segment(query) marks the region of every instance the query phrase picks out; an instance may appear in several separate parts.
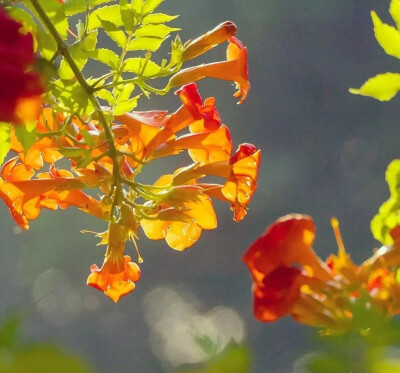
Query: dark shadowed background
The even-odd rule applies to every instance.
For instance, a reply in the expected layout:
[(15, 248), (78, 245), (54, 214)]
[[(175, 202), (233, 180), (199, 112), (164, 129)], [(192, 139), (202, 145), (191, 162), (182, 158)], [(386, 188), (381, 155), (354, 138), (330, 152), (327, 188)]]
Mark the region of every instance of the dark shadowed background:
[[(250, 77), (252, 88), (248, 100), (239, 107), (232, 95), (235, 89), (228, 81), (201, 81), (198, 86), (203, 97), (215, 96), (222, 120), (229, 126), (235, 146), (242, 142), (252, 142), (262, 149), (263, 157), (259, 178), (259, 187), (250, 206), (249, 215), (238, 225), (226, 205), (216, 203), (219, 225), (215, 231), (205, 231), (197, 244), (185, 252), (175, 252), (162, 241), (149, 241), (141, 234), (139, 245), (143, 256), (142, 278), (134, 292), (115, 305), (101, 293), (85, 286), (90, 265), (102, 263), (104, 250), (91, 235), (78, 233), (82, 229), (102, 231), (106, 226), (73, 209), (60, 212), (44, 211), (25, 233), (16, 228), (4, 205), (0, 206), (1, 241), (0, 260), (0, 318), (18, 308), (26, 319), (21, 333), (27, 341), (44, 340), (60, 344), (71, 350), (84, 354), (96, 372), (170, 372), (177, 365), (196, 355), (193, 351), (184, 352), (188, 347), (183, 334), (175, 333), (181, 326), (179, 315), (191, 308), (189, 320), (198, 326), (219, 311), (232, 321), (227, 324), (234, 338), (246, 341), (254, 354), (254, 372), (293, 372), (293, 363), (314, 346), (309, 330), (287, 318), (273, 324), (261, 324), (252, 317), (251, 279), (241, 259), (245, 250), (267, 225), (280, 216), (293, 212), (306, 213), (314, 218), (318, 229), (315, 250), (324, 258), (337, 248), (329, 222), (332, 215), (339, 219), (345, 245), (356, 262), (363, 261), (378, 244), (371, 236), (369, 224), (381, 203), (389, 197), (384, 175), (387, 164), (399, 155), (397, 132), (399, 100), (383, 103), (347, 93), (348, 87), (358, 87), (368, 78), (382, 72), (400, 70), (400, 64), (383, 52), (375, 40), (369, 13), (374, 8), (384, 21), (389, 22), (389, 1), (365, 0), (201, 0), (166, 0), (159, 10), (182, 16), (171, 24), (182, 28), (181, 40), (193, 38), (226, 20), (233, 20), (238, 26), (238, 36), (248, 48)], [(149, 101), (142, 100), (137, 110), (158, 109), (177, 110), (180, 100), (172, 94)], [(143, 180), (152, 181), (159, 175), (183, 165), (168, 161), (157, 163), (158, 169)], [(224, 58), (225, 45), (202, 59), (210, 61)], [(172, 356), (186, 354), (168, 362), (164, 354)], [(185, 301), (178, 297), (185, 293)], [(130, 246), (130, 255), (135, 256)]]

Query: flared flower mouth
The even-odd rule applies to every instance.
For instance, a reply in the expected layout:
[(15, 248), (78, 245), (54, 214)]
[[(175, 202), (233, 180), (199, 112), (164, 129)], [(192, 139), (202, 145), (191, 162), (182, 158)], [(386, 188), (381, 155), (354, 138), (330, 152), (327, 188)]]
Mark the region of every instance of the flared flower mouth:
[(116, 303), (124, 296), (135, 290), (135, 282), (139, 281), (141, 272), (139, 266), (135, 263), (131, 261), (131, 257), (127, 255), (123, 256), (122, 255), (117, 261), (115, 257), (106, 258), (101, 269), (95, 264), (91, 266), (91, 273), (87, 280), (87, 285), (102, 291), (111, 299)]

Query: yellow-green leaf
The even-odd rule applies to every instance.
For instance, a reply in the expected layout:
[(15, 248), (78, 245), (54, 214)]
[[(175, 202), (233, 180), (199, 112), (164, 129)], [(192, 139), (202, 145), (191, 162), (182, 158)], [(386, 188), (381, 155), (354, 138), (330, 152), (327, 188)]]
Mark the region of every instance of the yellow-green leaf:
[(107, 34), (119, 47), (123, 48), (126, 46), (127, 40), (126, 34), (117, 26), (113, 23), (109, 21), (104, 19), (100, 19), (103, 28)]
[(376, 13), (372, 10), (371, 15), (374, 26), (375, 37), (380, 45), (384, 50), (387, 54), (395, 57), (400, 58), (400, 33), (397, 29), (382, 22)]
[(150, 13), (160, 5), (164, 0), (146, 0), (143, 6), (143, 13), (146, 14)]
[(103, 48), (99, 48), (89, 53), (89, 57), (107, 65), (114, 69), (116, 69), (119, 61), (119, 57), (116, 53), (111, 50)]
[(140, 50), (144, 50), (151, 51), (153, 52), (158, 50), (164, 41), (166, 39), (154, 37), (140, 37), (131, 41), (128, 46), (127, 50), (129, 51)]
[(177, 18), (179, 16), (173, 16), (161, 13), (155, 13), (145, 16), (142, 21), (143, 23), (144, 24), (157, 24), (166, 23), (171, 21)]
[(4, 160), (10, 149), (10, 133), (11, 127), (10, 123), (0, 122), (0, 164), (2, 164)]
[(103, 100), (107, 101), (108, 104), (112, 106), (113, 104), (114, 106), (114, 97), (111, 92), (106, 89), (103, 88), (98, 91), (95, 92), (95, 95), (99, 98)]
[(132, 111), (137, 105), (137, 102), (140, 96), (137, 96), (131, 99), (122, 101), (117, 104), (114, 108), (113, 113), (115, 116), (124, 114), (124, 113)]
[(26, 123), (17, 125), (14, 126), (16, 136), (19, 141), (23, 147), (25, 152), (29, 150), (34, 143), (36, 139), (36, 123), (34, 122), (30, 122)]
[(129, 72), (135, 73), (136, 75), (145, 76), (145, 77), (155, 75), (159, 73), (161, 69), (161, 67), (152, 61), (144, 58), (130, 58), (125, 61), (124, 66), (124, 71)]
[(89, 17), (88, 25), (88, 29), (91, 30), (102, 26), (100, 19), (104, 19), (116, 26), (122, 26), (123, 23), (119, 9), (119, 5), (113, 5), (109, 6), (105, 6), (97, 9), (92, 12)]
[(393, 19), (396, 23), (397, 27), (397, 29), (400, 29), (400, 0), (392, 0), (390, 5), (390, 9), (389, 10), (391, 15)]
[(135, 37), (153, 37), (164, 38), (170, 34), (172, 32), (181, 30), (178, 28), (172, 28), (163, 24), (157, 24), (159, 25), (152, 24), (148, 24), (141, 27), (134, 33)]
[(400, 89), (400, 74), (394, 73), (387, 73), (383, 74), (380, 74), (368, 80), (358, 89), (351, 88), (349, 91), (350, 93), (357, 94), (365, 96), (372, 97), (380, 101), (388, 101), (394, 97)]

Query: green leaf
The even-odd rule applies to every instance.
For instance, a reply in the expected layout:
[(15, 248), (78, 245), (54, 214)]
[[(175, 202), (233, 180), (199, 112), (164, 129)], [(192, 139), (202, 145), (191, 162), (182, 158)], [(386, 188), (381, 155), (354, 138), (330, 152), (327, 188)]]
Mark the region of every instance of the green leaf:
[(115, 106), (113, 110), (113, 113), (115, 116), (124, 114), (124, 113), (132, 111), (137, 105), (137, 102), (140, 97), (141, 96), (135, 96), (137, 97), (127, 100), (121, 101), (116, 105)]
[(168, 36), (171, 32), (178, 31), (181, 29), (177, 28), (174, 28), (167, 26), (163, 24), (153, 25), (155, 24), (146, 24), (148, 25), (144, 25), (137, 30), (134, 34), (134, 36), (138, 38), (141, 37), (151, 37), (164, 38)]
[(150, 13), (156, 9), (164, 0), (146, 0), (143, 7), (143, 13), (146, 14)]
[(145, 58), (130, 58), (124, 61), (124, 72), (131, 72), (137, 75), (145, 77), (156, 75), (161, 71), (161, 67), (152, 61)]
[(372, 97), (380, 101), (388, 101), (392, 99), (397, 93), (400, 89), (400, 74), (394, 73), (383, 73), (385, 74), (380, 74), (368, 80), (358, 89), (351, 88), (349, 91), (350, 93), (357, 94), (365, 96)]
[(36, 122), (30, 122), (26, 123), (17, 125), (14, 126), (16, 136), (19, 141), (23, 147), (24, 151), (28, 151), (35, 142), (36, 138)]
[(252, 371), (251, 362), (251, 356), (249, 351), (246, 347), (242, 346), (232, 343), (225, 348), (221, 353), (202, 368), (186, 369), (178, 370), (177, 373), (220, 373), (224, 372), (235, 373), (248, 373)]
[(133, 30), (135, 26), (135, 13), (128, 1), (129, 0), (120, 0), (120, 10), (121, 18), (125, 27), (125, 31), (129, 32)]
[(120, 115), (133, 110), (137, 106), (137, 102), (141, 95), (131, 98), (130, 97), (134, 89), (134, 84), (129, 83), (122, 86), (122, 88), (115, 88), (113, 92), (117, 95), (116, 103), (113, 108), (113, 115)]
[(164, 41), (166, 39), (154, 37), (140, 37), (130, 41), (130, 42), (127, 49), (129, 51), (141, 50), (145, 50), (154, 52), (158, 50)]
[(400, 27), (400, 0), (392, 0), (390, 6), (389, 11), (393, 19), (396, 23), (398, 30)]
[(389, 186), (391, 196), (387, 201), (382, 204), (377, 215), (373, 219), (371, 222), (371, 230), (375, 239), (376, 239), (385, 245), (389, 245), (393, 243), (393, 240), (390, 234), (391, 230), (400, 224), (400, 159), (396, 159), (390, 163), (386, 171), (386, 180)]
[(123, 23), (119, 9), (119, 5), (113, 5), (109, 6), (105, 6), (97, 9), (92, 12), (89, 17), (88, 26), (88, 30), (96, 29), (102, 26), (100, 19), (105, 19), (116, 26), (123, 26)]
[(101, 89), (97, 91), (96, 90), (95, 94), (98, 98), (102, 99), (108, 102), (109, 105), (113, 106), (115, 102), (115, 101), (114, 97), (111, 92), (106, 89)]
[(33, 346), (24, 348), (11, 356), (11, 360), (2, 363), (0, 367), (3, 373), (29, 372), (36, 373), (49, 371), (50, 366), (50, 371), (60, 373), (88, 373), (92, 372), (88, 365), (80, 358), (68, 353), (62, 352), (57, 348), (50, 345), (38, 344)]
[(114, 52), (111, 50), (103, 48), (99, 48), (89, 53), (89, 57), (96, 60), (109, 66), (113, 69), (116, 69), (118, 65), (120, 57)]
[(400, 33), (397, 29), (393, 27), (383, 23), (378, 16), (373, 10), (371, 16), (373, 21), (374, 27), (375, 36), (378, 42), (387, 54), (395, 57), (400, 59)]
[(121, 87), (122, 86), (116, 87), (114, 89), (114, 93), (117, 97), (116, 102), (117, 104), (122, 101), (128, 100), (130, 97), (135, 87), (133, 83), (127, 83), (129, 84), (125, 84)]
[(86, 0), (67, 0), (64, 4), (64, 9), (65, 15), (69, 16), (78, 14), (86, 11), (87, 4)]
[(10, 133), (11, 127), (10, 123), (0, 122), (0, 165), (2, 164), (4, 160), (10, 149)]
[(136, 14), (141, 15), (143, 12), (143, 0), (132, 0), (131, 4), (132, 8)]
[(154, 14), (150, 14), (144, 17), (142, 21), (143, 24), (157, 24), (166, 23), (171, 21), (177, 18), (179, 16), (173, 16), (161, 13), (152, 13)]
[(76, 113), (80, 115), (88, 115), (93, 114), (94, 108), (87, 93), (84, 88), (81, 87), (79, 83), (73, 80), (60, 80), (52, 83), (52, 93), (58, 100), (57, 104), (64, 110), (70, 113)]
[[(77, 44), (73, 45), (70, 49), (71, 56), (73, 57), (74, 61), (79, 69), (82, 70), (86, 64), (89, 57), (89, 53), (95, 49), (97, 42), (97, 30), (93, 30), (88, 34), (86, 38), (82, 40)], [(60, 64), (59, 75), (61, 79), (70, 79), (74, 78), (75, 74), (74, 73), (64, 58)]]
[(96, 5), (101, 5), (101, 4), (113, 2), (115, 0), (90, 0), (90, 6), (93, 7), (98, 6)]
[(116, 44), (122, 48), (125, 48), (127, 42), (127, 38), (125, 33), (117, 26), (113, 23), (109, 21), (102, 19), (100, 19), (103, 28), (107, 34)]

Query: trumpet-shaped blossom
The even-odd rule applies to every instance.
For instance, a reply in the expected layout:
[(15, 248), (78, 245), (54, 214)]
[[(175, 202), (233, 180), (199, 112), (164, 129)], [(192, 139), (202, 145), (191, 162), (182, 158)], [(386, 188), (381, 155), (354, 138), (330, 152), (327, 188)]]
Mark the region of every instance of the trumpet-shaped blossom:
[(139, 281), (140, 277), (140, 270), (137, 264), (131, 261), (130, 256), (123, 254), (127, 237), (125, 228), (122, 224), (110, 222), (106, 238), (101, 243), (108, 243), (108, 246), (103, 265), (100, 269), (96, 264), (91, 266), (91, 273), (87, 280), (87, 285), (91, 286), (103, 292), (116, 303), (124, 296), (131, 292), (135, 289), (135, 282)]
[(261, 321), (270, 322), (289, 314), (297, 321), (306, 324), (325, 327), (327, 331), (352, 328), (353, 306), (355, 301), (364, 302), (366, 307), (376, 310), (389, 317), (394, 315), (400, 311), (400, 285), (396, 279), (398, 266), (400, 262), (400, 245), (384, 246), (371, 257), (359, 266), (355, 265), (345, 251), (340, 235), (337, 222), (334, 218), (332, 223), (339, 247), (338, 255), (331, 255), (324, 263), (312, 249), (315, 233), (315, 227), (311, 218), (305, 215), (291, 214), (279, 219), (267, 229), (265, 233), (253, 243), (243, 257), (243, 261), (247, 264), (253, 279), (254, 316)]
[[(140, 224), (147, 237), (154, 240), (165, 239), (167, 243), (171, 248), (181, 251), (193, 245), (199, 238), (203, 229), (214, 229), (217, 225), (217, 220), (211, 200), (207, 195), (202, 194), (202, 190), (194, 184), (189, 184), (176, 187), (167, 194), (160, 205), (149, 211), (151, 219), (141, 219)], [(173, 179), (173, 175), (164, 175), (155, 184), (155, 186), (168, 185), (172, 183)]]
[(242, 42), (238, 39), (234, 37), (229, 38), (229, 43), (226, 54), (227, 54), (227, 61), (218, 62), (196, 66), (184, 69), (180, 71), (171, 78), (169, 84), (172, 87), (180, 86), (203, 79), (203, 78), (208, 77), (231, 81), (235, 82), (238, 90), (234, 95), (234, 97), (240, 97), (239, 104), (243, 103), (245, 101), (250, 90), (250, 85), (248, 75), (248, 61), (247, 48), (243, 46)]

